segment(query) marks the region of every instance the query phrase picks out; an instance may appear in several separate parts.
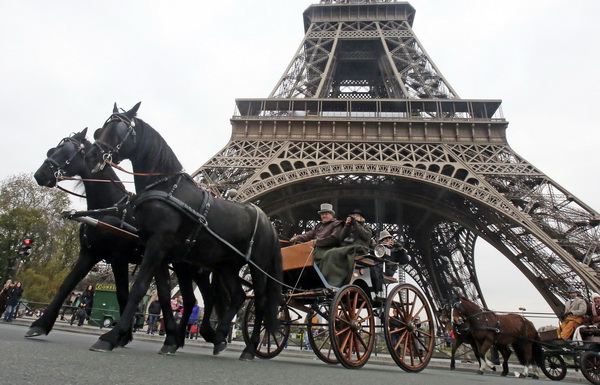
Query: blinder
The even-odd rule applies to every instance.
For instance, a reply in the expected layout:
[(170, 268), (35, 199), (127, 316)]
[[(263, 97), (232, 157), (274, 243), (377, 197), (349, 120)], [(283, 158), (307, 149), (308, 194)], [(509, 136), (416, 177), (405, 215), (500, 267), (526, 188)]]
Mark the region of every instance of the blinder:
[[(115, 137), (120, 141), (117, 145), (113, 146), (105, 142), (100, 140), (100, 138), (95, 138), (94, 147), (95, 145), (103, 156), (104, 161), (112, 161), (112, 156), (119, 153), (120, 149), (130, 136), (134, 144), (136, 143), (135, 119), (130, 119), (124, 114), (118, 113), (110, 116), (101, 129), (105, 129), (111, 122), (117, 122), (114, 128), (115, 132)], [(99, 130), (95, 133), (97, 134)]]
[(64, 168), (68, 166), (76, 156), (84, 151), (84, 144), (78, 141), (71, 137), (67, 137), (62, 139), (59, 143), (54, 149), (65, 148), (69, 144), (73, 146), (73, 150), (67, 157), (63, 165), (59, 164), (52, 156), (57, 152), (48, 151), (47, 157), (44, 162), (48, 164), (50, 168), (54, 173), (57, 179), (59, 178), (62, 173), (64, 173)]

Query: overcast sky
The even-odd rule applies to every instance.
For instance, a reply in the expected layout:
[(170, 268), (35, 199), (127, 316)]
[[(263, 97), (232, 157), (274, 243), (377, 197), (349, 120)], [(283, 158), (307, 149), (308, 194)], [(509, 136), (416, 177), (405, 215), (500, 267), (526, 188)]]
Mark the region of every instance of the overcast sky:
[[(303, 37), (302, 12), (315, 1), (308, 0), (136, 1), (37, 1), (33, 2), (0, 0), (0, 14), (4, 15), (0, 28), (0, 121), (4, 147), (0, 157), (0, 180), (16, 173), (33, 173), (41, 163), (47, 150), (70, 133), (89, 126), (91, 130), (100, 127), (111, 112), (113, 103), (128, 109), (141, 100), (140, 116), (164, 136), (190, 174), (226, 145), (231, 134), (229, 120), (234, 110), (234, 98), (267, 97), (291, 60)], [(600, 2), (596, 0), (511, 0), (497, 1), (465, 0), (414, 0), (409, 3), (417, 10), (413, 29), (434, 62), (461, 98), (503, 99), (503, 113), (509, 122), (508, 137), (511, 148), (594, 209), (600, 209), (598, 166), (598, 115), (600, 35), (598, 19)], [(520, 273), (494, 252), (481, 247), (475, 263), (489, 306), (499, 310), (548, 310), (540, 296), (525, 282), (516, 286), (510, 294), (495, 285), (500, 270), (520, 283)]]

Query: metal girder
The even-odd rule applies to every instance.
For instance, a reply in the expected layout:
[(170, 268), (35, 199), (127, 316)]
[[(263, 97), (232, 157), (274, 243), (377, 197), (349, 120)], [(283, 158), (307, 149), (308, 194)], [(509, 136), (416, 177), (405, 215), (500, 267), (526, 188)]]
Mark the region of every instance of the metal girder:
[(238, 190), (237, 201), (258, 203), (271, 218), (280, 234), (286, 238), (314, 226), (319, 202), (332, 202), (341, 214), (359, 206), (376, 231), (388, 230), (405, 241), (413, 259), (404, 270), (418, 283), (433, 304), (441, 305), (453, 291), (486, 305), (476, 276), (474, 246), (477, 239), (482, 237), (513, 263), (541, 294), (556, 313), (560, 313), (569, 286), (577, 286), (585, 293), (600, 292), (600, 215), (510, 149), (506, 136), (507, 123), (501, 113), (501, 100), (460, 99), (423, 48), (412, 29), (414, 9), (406, 2), (375, 0), (323, 0), (304, 11), (305, 37), (282, 77), (267, 99), (238, 99), (232, 122), (232, 137), (227, 145), (194, 173), (195, 179), (221, 194), (232, 187)]

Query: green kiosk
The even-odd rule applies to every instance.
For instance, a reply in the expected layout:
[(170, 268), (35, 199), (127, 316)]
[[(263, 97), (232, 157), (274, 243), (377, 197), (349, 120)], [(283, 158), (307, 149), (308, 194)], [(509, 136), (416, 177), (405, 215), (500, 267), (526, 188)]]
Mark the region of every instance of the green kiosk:
[[(115, 284), (105, 283), (96, 283), (92, 310), (90, 317), (89, 324), (97, 326), (101, 328), (112, 327), (120, 319), (119, 305), (117, 300)], [(134, 331), (140, 329), (144, 326), (145, 314), (144, 315), (147, 301), (147, 296), (145, 296), (134, 318)]]

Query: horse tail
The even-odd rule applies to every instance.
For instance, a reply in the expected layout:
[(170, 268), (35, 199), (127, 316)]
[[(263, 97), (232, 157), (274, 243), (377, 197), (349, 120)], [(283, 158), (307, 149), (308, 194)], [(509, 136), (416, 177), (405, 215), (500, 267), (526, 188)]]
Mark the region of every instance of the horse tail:
[(267, 331), (271, 333), (276, 333), (279, 327), (279, 307), (281, 303), (282, 295), (282, 290), (281, 283), (283, 274), (282, 269), (282, 259), (279, 239), (276, 231), (266, 214), (260, 209), (256, 207), (259, 223), (258, 222), (260, 236), (253, 252), (253, 259), (255, 264), (250, 266), (251, 271), (255, 295), (257, 315), (260, 315)]
[(536, 331), (536, 334), (532, 348), (532, 354), (533, 362), (539, 367), (543, 367), (544, 365), (544, 354), (540, 340), (539, 332), (538, 334)]
[(269, 277), (267, 277), (266, 291), (265, 326), (268, 332), (275, 333), (279, 327), (279, 322), (278, 318), (279, 314), (279, 306), (281, 302), (282, 294), (282, 284), (281, 284), (283, 277), (281, 248), (276, 231), (273, 227), (272, 260), (270, 262), (268, 270)]

